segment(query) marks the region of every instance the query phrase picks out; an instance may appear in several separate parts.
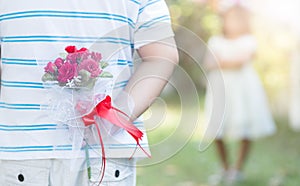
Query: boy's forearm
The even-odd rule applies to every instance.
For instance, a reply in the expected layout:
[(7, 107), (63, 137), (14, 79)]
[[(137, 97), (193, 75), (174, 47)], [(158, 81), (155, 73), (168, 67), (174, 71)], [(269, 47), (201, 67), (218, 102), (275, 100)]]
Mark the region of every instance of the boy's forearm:
[(160, 95), (161, 92), (167, 83), (174, 70), (175, 67), (178, 63), (178, 53), (173, 38), (163, 41), (166, 43), (154, 43), (143, 47), (138, 51), (143, 61), (138, 67), (129, 81), (124, 91), (127, 92), (134, 103), (134, 108), (131, 114), (131, 120), (134, 120), (142, 114), (149, 107), (156, 97)]
[(125, 90), (134, 103), (134, 108), (131, 114), (131, 119), (134, 120), (138, 117), (149, 107), (156, 97), (160, 95), (160, 94), (167, 82), (173, 71), (174, 67), (174, 63), (158, 61), (150, 61), (148, 62), (143, 62), (138, 68), (136, 72), (129, 82)]

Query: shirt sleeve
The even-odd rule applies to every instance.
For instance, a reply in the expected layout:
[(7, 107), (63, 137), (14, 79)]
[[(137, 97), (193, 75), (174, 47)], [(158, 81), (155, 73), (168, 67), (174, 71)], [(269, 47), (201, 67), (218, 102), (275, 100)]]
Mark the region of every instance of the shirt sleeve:
[(162, 40), (171, 37), (175, 36), (174, 35), (171, 24), (171, 20), (168, 8), (164, 0), (144, 0), (141, 4), (139, 11), (139, 13), (137, 23), (135, 28), (134, 37), (134, 48), (137, 49), (141, 47), (150, 43)]

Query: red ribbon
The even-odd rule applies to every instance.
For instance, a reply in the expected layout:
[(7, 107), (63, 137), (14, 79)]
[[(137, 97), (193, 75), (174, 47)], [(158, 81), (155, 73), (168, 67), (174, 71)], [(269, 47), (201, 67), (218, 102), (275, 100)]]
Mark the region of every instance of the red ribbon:
[[(148, 157), (152, 157), (141, 147), (140, 142), (141, 139), (142, 141), (143, 133), (143, 132), (139, 130), (136, 126), (133, 125), (133, 123), (123, 117), (122, 117), (118, 114), (121, 114), (128, 118), (130, 117), (125, 113), (118, 109), (112, 106), (111, 100), (111, 96), (106, 96), (106, 98), (96, 105), (94, 109), (89, 113), (83, 116), (82, 119), (86, 127), (94, 124), (96, 127), (99, 138), (102, 151), (102, 173), (100, 183), (102, 182), (104, 175), (106, 162), (105, 159), (105, 153), (103, 140), (101, 136), (100, 128), (99, 127), (95, 120), (95, 116), (98, 116), (123, 129), (127, 131), (135, 140), (137, 144)], [(81, 109), (82, 111), (82, 106), (83, 105), (77, 104), (76, 108), (80, 111)]]

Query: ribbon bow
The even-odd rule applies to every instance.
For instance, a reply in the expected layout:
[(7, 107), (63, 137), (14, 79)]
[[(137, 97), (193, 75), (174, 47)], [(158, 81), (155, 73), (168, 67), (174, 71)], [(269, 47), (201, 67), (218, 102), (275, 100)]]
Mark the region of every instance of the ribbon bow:
[[(84, 122), (85, 126), (89, 126), (94, 124), (96, 127), (99, 138), (102, 151), (102, 173), (100, 183), (102, 182), (104, 175), (106, 162), (105, 159), (105, 153), (103, 139), (102, 140), (100, 129), (98, 124), (96, 123), (95, 116), (98, 116), (123, 129), (127, 131), (135, 140), (137, 144), (145, 154), (149, 157), (152, 157), (141, 147), (140, 142), (141, 139), (142, 141), (143, 133), (143, 132), (139, 130), (136, 126), (132, 125), (134, 124), (120, 115), (121, 114), (126, 117), (129, 118), (129, 116), (125, 113), (118, 109), (112, 106), (111, 100), (111, 96), (106, 96), (105, 99), (98, 103), (91, 112), (87, 114), (82, 117), (82, 121)], [(79, 112), (84, 110), (82, 104), (78, 103), (76, 107)]]

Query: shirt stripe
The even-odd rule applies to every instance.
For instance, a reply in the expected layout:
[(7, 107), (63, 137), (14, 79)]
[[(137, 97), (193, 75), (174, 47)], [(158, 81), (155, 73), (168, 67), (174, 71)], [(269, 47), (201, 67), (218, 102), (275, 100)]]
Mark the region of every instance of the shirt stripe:
[(133, 67), (133, 62), (131, 61), (119, 59), (119, 60), (108, 61), (110, 66), (126, 66)]
[[(2, 64), (9, 65), (17, 65), (32, 66), (37, 66), (38, 64), (37, 65), (37, 60), (35, 59), (24, 59), (8, 58), (1, 58)], [(39, 63), (44, 63), (42, 64), (40, 65), (44, 65), (43, 66), (47, 64), (50, 60), (46, 60), (48, 61), (39, 61)]]
[(146, 22), (139, 27), (138, 29), (147, 28), (148, 28), (154, 25), (155, 24), (160, 23), (164, 21), (170, 21), (170, 19), (171, 19), (169, 15), (162, 15), (164, 16), (157, 17), (151, 20)]
[(130, 0), (130, 2), (132, 2), (138, 5), (142, 4), (141, 3), (140, 1), (134, 0)]
[(32, 18), (37, 17), (46, 17), (67, 18), (76, 18), (97, 19), (101, 19), (118, 21), (122, 22), (127, 23), (133, 28), (134, 28), (135, 24), (133, 20), (128, 17), (122, 16), (123, 15), (105, 13), (91, 12), (83, 12), (63, 11), (56, 11), (44, 10), (40, 10), (38, 11), (27, 11), (19, 12), (4, 14), (0, 16), (0, 21), (4, 21), (16, 19)]
[[(67, 125), (51, 124), (42, 124), (24, 125), (10, 125), (0, 124), (0, 131), (21, 131), (19, 132), (26, 131), (37, 131), (54, 130), (68, 130), (69, 127)], [(143, 127), (143, 122), (137, 121), (133, 123), (136, 127), (140, 128)]]
[(27, 82), (13, 81), (9, 81), (1, 80), (1, 86), (5, 87), (20, 88), (28, 88), (33, 89), (31, 88), (38, 89), (50, 88), (52, 86), (39, 82)]
[(10, 36), (2, 37), (1, 40), (4, 43), (11, 43), (15, 42), (19, 43), (28, 42), (57, 42), (76, 43), (111, 43), (118, 44), (131, 45), (131, 41), (127, 39), (123, 38), (109, 37), (91, 37), (71, 36), (59, 36), (41, 35), (35, 35), (31, 36)]
[(128, 80), (124, 80), (126, 81), (121, 81), (114, 84), (114, 89), (124, 88), (128, 83)]
[[(71, 151), (72, 149), (72, 145), (59, 145), (57, 146), (15, 146), (11, 147), (7, 146), (1, 146), (0, 148), (0, 152), (21, 152), (40, 151), (52, 151), (56, 150), (61, 151)], [(137, 148), (137, 145), (135, 144), (109, 144), (104, 147), (106, 148), (112, 149), (129, 148)], [(99, 149), (102, 147), (98, 145), (91, 145), (90, 144), (89, 149)], [(141, 143), (140, 145), (144, 148), (145, 148), (149, 145), (146, 143)], [(81, 150), (86, 150), (83, 148), (81, 148)]]
[(161, 0), (149, 0), (147, 4), (139, 9), (139, 14), (141, 14), (144, 10), (145, 8), (150, 6), (151, 5), (155, 4), (159, 2), (161, 2)]
[[(47, 88), (47, 89), (51, 88), (54, 84), (49, 84), (41, 82), (29, 82), (13, 81), (1, 80), (1, 86), (6, 87), (13, 88), (17, 88), (34, 89), (43, 89)], [(128, 81), (129, 80), (124, 80), (126, 81), (121, 81), (114, 84), (113, 88), (116, 89), (123, 88), (127, 85)], [(0, 104), (0, 109), (1, 107), (1, 102)]]
[(46, 110), (48, 106), (47, 105), (37, 104), (26, 104), (14, 103), (0, 102), (0, 108), (4, 109), (15, 110)]
[[(25, 59), (7, 58), (1, 58), (2, 64), (9, 65), (16, 65), (33, 66), (37, 66), (39, 65), (44, 66), (49, 62), (54, 60), (43, 60), (29, 59)], [(133, 67), (133, 62), (125, 59), (119, 59), (117, 60), (108, 60), (109, 66), (128, 66)]]
[(68, 126), (64, 125), (65, 126), (61, 126), (57, 124), (42, 124), (24, 125), (10, 125), (0, 124), (0, 131), (21, 131), (19, 132), (26, 131), (36, 131), (53, 130), (59, 130), (57, 129), (63, 130), (61, 129), (67, 130), (68, 128)]

